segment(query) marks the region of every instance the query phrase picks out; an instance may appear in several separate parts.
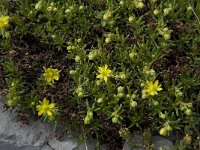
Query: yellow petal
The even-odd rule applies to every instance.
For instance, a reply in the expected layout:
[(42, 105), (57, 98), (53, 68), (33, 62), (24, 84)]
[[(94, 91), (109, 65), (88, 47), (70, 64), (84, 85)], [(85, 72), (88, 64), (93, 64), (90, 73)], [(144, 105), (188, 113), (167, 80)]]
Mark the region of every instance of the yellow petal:
[(158, 86), (158, 82), (159, 83), (157, 79), (154, 84), (156, 86)]
[(104, 68), (102, 67), (98, 67), (99, 71), (99, 72), (103, 72), (104, 70)]
[(56, 80), (59, 80), (59, 76), (54, 76), (55, 81)]
[(49, 103), (49, 108), (51, 108), (51, 109), (55, 107), (55, 103), (51, 103), (50, 105)]
[(109, 75), (111, 72), (111, 70), (108, 70)]
[(47, 111), (47, 115), (51, 117), (52, 116), (52, 112), (51, 111)]
[(97, 78), (101, 78), (102, 77), (101, 74), (96, 77)]
[(109, 67), (107, 66), (109, 65), (105, 64), (105, 70)]
[(107, 76), (104, 76), (104, 79), (107, 83)]
[(163, 90), (163, 89), (159, 87), (158, 86), (157, 91), (159, 91)]
[(48, 105), (49, 103), (47, 99), (45, 98), (43, 98), (43, 105)]
[(41, 116), (42, 115), (44, 111), (42, 110), (38, 112), (38, 116)]
[(146, 82), (147, 86), (151, 86), (151, 82), (147, 80)]

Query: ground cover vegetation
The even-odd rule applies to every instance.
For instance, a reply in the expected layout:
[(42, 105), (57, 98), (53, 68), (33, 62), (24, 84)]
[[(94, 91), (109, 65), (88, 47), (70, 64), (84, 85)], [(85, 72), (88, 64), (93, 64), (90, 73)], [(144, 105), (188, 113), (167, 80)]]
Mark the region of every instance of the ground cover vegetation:
[(163, 1), (157, 0), (77, 0), (24, 0), (5, 2), (1, 0), (0, 15), (0, 94), (6, 97), (8, 107), (16, 108), (19, 112), (29, 114), (29, 117), (40, 118), (53, 123), (58, 126), (62, 126), (67, 131), (81, 131), (80, 139), (91, 137), (98, 140), (100, 144), (107, 144), (108, 149), (118, 149), (122, 148), (124, 141), (132, 134), (140, 133), (144, 135), (146, 142), (144, 146), (151, 150), (150, 140), (152, 135), (159, 134), (165, 136), (174, 133), (177, 137), (176, 145), (177, 149), (200, 149), (200, 35), (200, 1), (196, 0), (187, 1), (183, 0), (167, 0)]

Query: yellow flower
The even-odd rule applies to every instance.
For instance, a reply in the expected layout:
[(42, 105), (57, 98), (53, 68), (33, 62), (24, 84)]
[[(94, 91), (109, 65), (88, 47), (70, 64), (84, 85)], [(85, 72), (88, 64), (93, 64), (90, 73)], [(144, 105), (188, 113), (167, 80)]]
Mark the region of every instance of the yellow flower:
[(108, 69), (108, 65), (106, 63), (104, 67), (98, 67), (99, 70), (97, 71), (101, 74), (97, 75), (97, 78), (104, 79), (107, 83), (107, 80), (110, 73), (111, 75), (111, 71), (112, 70)]
[(37, 105), (36, 108), (38, 112), (38, 116), (39, 116), (43, 115), (41, 114), (46, 115), (46, 114), (50, 117), (52, 117), (53, 114), (52, 111), (55, 107), (55, 103), (53, 103), (49, 104), (49, 101), (45, 98), (44, 98), (42, 103), (40, 100), (39, 104), (40, 102), (40, 105)]
[(0, 28), (4, 28), (8, 26), (9, 20), (10, 17), (8, 16), (0, 16)]
[(59, 73), (58, 69), (52, 69), (51, 67), (46, 69), (45, 68), (45, 73), (43, 73), (43, 75), (46, 81), (51, 84), (52, 83), (54, 83), (54, 80), (59, 80)]
[(156, 94), (159, 94), (156, 92), (163, 90), (161, 87), (162, 86), (157, 84), (159, 84), (159, 82), (157, 79), (154, 83), (147, 80), (146, 82), (146, 86), (145, 89), (146, 93), (147, 93), (153, 96)]

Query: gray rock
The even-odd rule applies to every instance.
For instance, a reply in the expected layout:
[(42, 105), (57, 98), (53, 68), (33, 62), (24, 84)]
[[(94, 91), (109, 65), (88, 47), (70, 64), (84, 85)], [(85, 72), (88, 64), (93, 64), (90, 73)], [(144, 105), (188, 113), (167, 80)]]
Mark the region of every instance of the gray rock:
[(153, 136), (152, 141), (152, 142), (155, 146), (155, 150), (160, 150), (160, 147), (164, 148), (166, 150), (175, 150), (175, 147), (173, 143), (167, 139), (160, 136)]
[(2, 108), (3, 104), (1, 102), (0, 109), (0, 139), (1, 143), (5, 142), (5, 144), (8, 143), (17, 147), (21, 148), (20, 150), (24, 148), (25, 149), (29, 149), (38, 150), (47, 143), (47, 137), (49, 137), (51, 133), (51, 129), (52, 129), (49, 124), (41, 122), (39, 120), (35, 122), (33, 121), (31, 121), (30, 125), (23, 125), (21, 122), (17, 121), (17, 113), (10, 109), (4, 112)]
[[(23, 125), (21, 121), (17, 121), (17, 114), (14, 110), (10, 109), (6, 111), (3, 111), (3, 106), (6, 102), (0, 95), (0, 150), (94, 150), (95, 148), (96, 142), (93, 140), (87, 140), (83, 143), (79, 145), (78, 142), (77, 138), (75, 136), (69, 135), (64, 136), (63, 140), (61, 141), (55, 140), (57, 139), (53, 136), (54, 132), (53, 127), (52, 127), (47, 123), (40, 121), (41, 120), (35, 121), (31, 121), (29, 125)], [(105, 148), (101, 148), (101, 150), (105, 150)]]
[(77, 148), (77, 139), (72, 136), (67, 136), (61, 141), (59, 141), (54, 138), (51, 138), (48, 142), (49, 146), (54, 149), (57, 150), (75, 150), (73, 149)]
[(49, 146), (50, 145), (46, 145), (42, 147), (41, 150), (55, 150)]
[[(125, 143), (122, 150), (146, 150), (146, 148), (142, 147), (143, 143), (144, 145), (143, 136), (139, 135), (135, 135), (133, 136), (128, 140)], [(172, 142), (167, 139), (160, 136), (153, 136), (152, 139), (152, 144), (154, 145), (154, 149), (156, 150), (160, 150), (160, 148), (164, 148), (166, 150), (175, 150), (175, 147)], [(136, 146), (137, 144), (138, 146), (138, 147)]]

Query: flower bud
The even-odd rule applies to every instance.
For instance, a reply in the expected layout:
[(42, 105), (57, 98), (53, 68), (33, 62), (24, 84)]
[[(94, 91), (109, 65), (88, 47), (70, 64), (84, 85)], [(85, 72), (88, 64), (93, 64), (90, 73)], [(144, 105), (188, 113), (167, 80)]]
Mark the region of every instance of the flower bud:
[(119, 121), (118, 117), (113, 117), (112, 120), (113, 123), (119, 123)]
[(124, 5), (124, 1), (120, 1), (119, 5), (120, 3), (120, 5)]
[(118, 93), (123, 93), (124, 89), (124, 87), (120, 86), (117, 88)]
[(133, 99), (134, 99), (138, 96), (136, 94), (132, 94), (131, 97)]
[(56, 13), (57, 9), (56, 6), (55, 8), (54, 6), (53, 11), (55, 11)]
[(159, 104), (158, 101), (154, 101), (153, 104), (155, 106), (157, 106)]
[(83, 91), (83, 89), (80, 85), (76, 90), (77, 94), (78, 93)]
[(130, 94), (127, 94), (126, 97), (129, 98), (130, 98)]
[(147, 97), (146, 91), (144, 89), (142, 92), (142, 99), (146, 99)]
[(83, 40), (81, 38), (78, 38), (77, 42), (79, 43)]
[(161, 12), (157, 9), (155, 9), (153, 12), (154, 15), (157, 15)]
[(165, 119), (166, 117), (166, 115), (162, 113), (160, 113), (159, 116), (161, 119)]
[(76, 71), (74, 70), (70, 70), (69, 74), (70, 72), (70, 75), (75, 75), (76, 73)]
[(105, 40), (105, 41), (108, 45), (111, 41), (111, 38), (109, 37), (108, 36)]
[(82, 98), (84, 96), (83, 92), (79, 92), (78, 95), (78, 97)]
[(164, 15), (168, 15), (172, 9), (173, 8), (166, 8), (162, 11), (164, 11)]
[(97, 101), (97, 103), (102, 103), (103, 102), (103, 98), (99, 98)]
[(123, 93), (119, 93), (116, 95), (120, 98), (121, 98), (125, 95)]
[(143, 2), (140, 2), (136, 3), (135, 7), (136, 5), (136, 8), (140, 9), (144, 8), (144, 3)]
[(135, 58), (136, 54), (137, 53), (131, 52), (129, 55), (130, 58), (133, 59)]
[(70, 13), (71, 11), (71, 9), (67, 9), (66, 8), (65, 13)]
[(75, 50), (75, 46), (71, 46), (72, 51), (74, 48)]
[(87, 113), (87, 115), (91, 118), (89, 119), (93, 119), (93, 113), (90, 109)]
[(192, 113), (191, 109), (186, 109), (186, 112), (185, 110), (186, 115), (190, 116)]
[(96, 58), (97, 54), (97, 52), (95, 51), (91, 51), (88, 56), (89, 60), (94, 60)]
[(35, 6), (35, 9), (38, 10), (42, 8), (42, 5), (43, 1), (41, 0), (37, 2)]
[(135, 16), (129, 16), (129, 22), (132, 23), (135, 21)]
[(48, 8), (47, 6), (47, 11), (52, 11), (53, 9), (52, 5), (51, 7), (50, 5)]
[(98, 86), (101, 84), (101, 80), (97, 80), (96, 83), (97, 87)]
[(31, 102), (30, 106), (35, 106), (35, 102)]
[(82, 5), (80, 6), (79, 7), (80, 12), (81, 11), (84, 10), (84, 6)]
[(137, 107), (137, 102), (133, 100), (130, 101), (130, 106), (134, 108), (135, 107)]
[(80, 58), (81, 60), (80, 56), (76, 56), (75, 59), (75, 60), (77, 63), (80, 62)]
[(103, 20), (106, 21), (107, 21), (112, 15), (111, 11), (108, 10), (103, 16)]
[(52, 6), (56, 5), (52, 2), (49, 4)]
[(126, 79), (126, 77), (125, 73), (121, 73), (120, 76), (121, 79)]
[(151, 69), (150, 72), (150, 74), (151, 76), (155, 76), (156, 73), (155, 70)]
[(17, 101), (13, 99), (9, 99), (7, 102), (8, 106), (11, 107), (16, 106), (17, 102)]
[(167, 125), (166, 128), (168, 132), (171, 131), (172, 131), (172, 129), (170, 125)]
[(145, 87), (145, 83), (141, 83), (140, 85), (141, 87)]
[(87, 114), (84, 120), (84, 124), (87, 124), (85, 125), (90, 124), (91, 120), (91, 119)]
[(171, 36), (170, 33), (165, 33), (163, 36), (165, 40), (169, 40)]
[(191, 11), (192, 9), (192, 7), (190, 5), (188, 8), (187, 6), (187, 11)]
[(159, 134), (165, 136), (167, 133), (167, 129), (165, 127), (160, 129)]
[[(67, 50), (71, 50), (73, 48), (71, 46), (67, 46)], [(53, 36), (53, 35), (52, 34), (52, 36)]]

